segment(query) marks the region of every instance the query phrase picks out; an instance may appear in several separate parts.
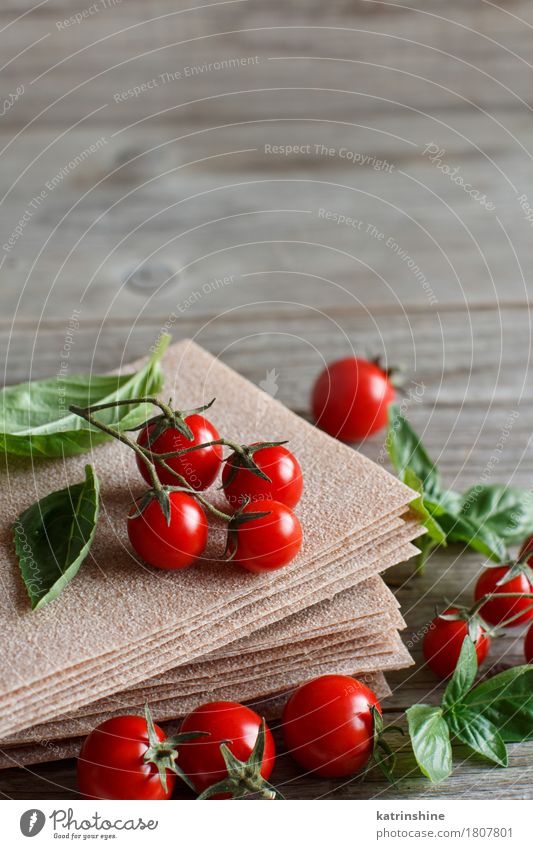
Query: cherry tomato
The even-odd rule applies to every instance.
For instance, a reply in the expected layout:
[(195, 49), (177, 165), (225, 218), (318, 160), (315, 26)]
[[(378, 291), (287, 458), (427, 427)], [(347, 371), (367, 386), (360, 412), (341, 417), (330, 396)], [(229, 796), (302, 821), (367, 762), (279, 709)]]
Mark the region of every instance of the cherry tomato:
[[(490, 567), (481, 574), (476, 584), (475, 591), (475, 599), (480, 600), (484, 595), (504, 593), (533, 593), (533, 585), (529, 580), (527, 575), (523, 572), (516, 575), (498, 586), (498, 582), (505, 577), (509, 570), (509, 566), (504, 565), (497, 567)], [(509, 623), (509, 627), (514, 627), (529, 621), (533, 619), (533, 598), (496, 598), (485, 603), (480, 610), (481, 615), (486, 622), (497, 626), (522, 611), (525, 613)]]
[[(138, 442), (142, 447), (149, 447), (152, 452), (162, 454), (177, 451), (219, 439), (218, 432), (212, 423), (202, 415), (193, 414), (183, 419), (193, 433), (193, 439), (189, 440), (175, 428), (169, 427), (148, 446), (149, 436), (155, 425), (146, 427), (139, 433)], [(185, 478), (191, 487), (198, 491), (204, 490), (212, 484), (219, 471), (222, 460), (222, 446), (216, 445), (200, 449), (178, 457), (167, 459), (168, 465)], [(159, 479), (163, 485), (179, 485), (178, 479), (158, 465), (157, 470)], [(136, 455), (137, 466), (147, 483), (151, 484), (151, 480), (145, 464), (140, 457)]]
[[(236, 529), (236, 548), (233, 561), (246, 569), (256, 573), (273, 571), (283, 567), (293, 560), (300, 550), (302, 541), (302, 530), (298, 519), (291, 509), (276, 501), (264, 500), (257, 504), (248, 504), (243, 510)], [(246, 521), (246, 515), (264, 512), (268, 515)]]
[[(146, 762), (145, 757), (150, 745), (146, 719), (139, 716), (120, 716), (108, 720), (96, 727), (88, 736), (82, 746), (77, 765), (78, 786), (81, 793), (88, 798), (123, 800), (160, 800), (169, 799), (172, 793), (175, 781), (175, 774), (170, 770), (166, 769), (167, 791), (163, 788), (157, 767), (153, 762)], [(158, 740), (163, 742), (166, 738), (165, 733), (156, 724), (155, 729)]]
[(341, 777), (351, 775), (361, 769), (368, 763), (373, 751), (373, 720), (370, 707), (374, 705), (381, 714), (380, 705), (374, 693), (361, 682), (343, 675), (327, 675), (317, 678), (298, 688), (287, 702), (283, 715), (282, 724), (285, 743), (290, 753), (301, 766), (324, 777)]
[[(438, 616), (433, 619), (429, 629), (424, 636), (423, 645), (423, 652), (428, 665), (437, 676), (443, 679), (453, 676), (464, 640), (468, 633), (468, 624), (464, 619), (446, 620)], [(479, 666), (485, 660), (490, 647), (491, 639), (482, 626), (478, 623), (476, 640), (474, 642)], [(451, 607), (443, 612), (449, 614), (459, 613), (459, 608)]]
[(253, 503), (267, 499), (280, 502), (293, 509), (301, 498), (303, 486), (302, 470), (295, 456), (283, 446), (274, 446), (259, 449), (253, 452), (253, 462), (270, 478), (271, 483), (262, 479), (248, 469), (239, 464), (239, 457), (234, 453), (229, 457), (223, 467), (222, 480), (225, 495), (229, 504), (235, 508), (241, 506), (247, 498)]
[(131, 544), (139, 556), (149, 565), (163, 569), (172, 570), (184, 568), (192, 564), (203, 552), (207, 543), (208, 527), (206, 516), (202, 508), (193, 497), (183, 492), (169, 492), (170, 504), (170, 524), (168, 524), (159, 503), (154, 497), (139, 515), (133, 515), (138, 508), (140, 499), (133, 505), (128, 518), (128, 533)]
[(331, 363), (319, 376), (315, 383), (312, 393), (312, 412), (317, 425), (331, 435), (348, 442), (358, 441), (386, 427), (388, 406), (395, 400), (395, 391), (386, 372), (374, 363), (360, 358), (350, 357)]
[(526, 662), (533, 665), (533, 623), (529, 628), (525, 637), (524, 650), (525, 654)]
[[(226, 778), (228, 774), (219, 745), (224, 742), (236, 758), (243, 762), (248, 760), (256, 742), (261, 725), (261, 718), (251, 709), (238, 703), (227, 701), (219, 701), (205, 704), (195, 709), (184, 719), (180, 733), (196, 731), (205, 732), (211, 736), (184, 743), (179, 748), (179, 765), (199, 793)], [(264, 752), (260, 772), (263, 779), (269, 779), (275, 762), (275, 744), (270, 730), (266, 726)], [(213, 798), (227, 798), (226, 794)]]

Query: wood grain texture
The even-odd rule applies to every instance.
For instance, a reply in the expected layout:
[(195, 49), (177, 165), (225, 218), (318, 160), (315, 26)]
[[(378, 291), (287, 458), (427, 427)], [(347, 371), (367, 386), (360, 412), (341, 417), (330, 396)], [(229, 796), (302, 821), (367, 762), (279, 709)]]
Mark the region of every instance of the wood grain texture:
[[(190, 11), (191, 2), (127, 0), (67, 26), (63, 21), (90, 5), (81, 0), (52, 0), (15, 22), (32, 5), (26, 0), (5, 0), (0, 11), (3, 92), (24, 91), (0, 117), (0, 261), (0, 348), (4, 382), (57, 374), (67, 342), (70, 371), (104, 371), (143, 354), (165, 328), (177, 339), (189, 336), (257, 384), (266, 380), (275, 396), (304, 416), (309, 416), (309, 390), (324, 362), (351, 351), (379, 353), (406, 366), (406, 409), (451, 486), (464, 487), (480, 479), (531, 486), (531, 276), (533, 241), (523, 197), (533, 204), (532, 42), (533, 6), (530, 2), (347, 0), (250, 0), (223, 3)], [(453, 778), (435, 788), (416, 773), (407, 747), (399, 753), (400, 784), (390, 789), (376, 775), (342, 784), (302, 776), (283, 753), (274, 776), (288, 798), (532, 798), (533, 743), (510, 746), (510, 768), (500, 770), (458, 751)], [(409, 581), (412, 563), (389, 573), (408, 624), (406, 641), (417, 659), (416, 669), (388, 676), (394, 693), (384, 706), (391, 722), (415, 701), (435, 701), (443, 691), (420, 661), (420, 638), (441, 599), (468, 601), (481, 564), (476, 556), (458, 549), (434, 554), (424, 576)], [(0, 773), (0, 794), (15, 798), (76, 798), (74, 763), (65, 762)], [(490, 663), (519, 663), (522, 659), (521, 633), (514, 630), (495, 643)], [(386, 462), (381, 435), (367, 441), (361, 450), (379, 462)], [(432, 142), (442, 152), (432, 160), (425, 149)], [(27, 218), (12, 245), (8, 243), (23, 216)]]

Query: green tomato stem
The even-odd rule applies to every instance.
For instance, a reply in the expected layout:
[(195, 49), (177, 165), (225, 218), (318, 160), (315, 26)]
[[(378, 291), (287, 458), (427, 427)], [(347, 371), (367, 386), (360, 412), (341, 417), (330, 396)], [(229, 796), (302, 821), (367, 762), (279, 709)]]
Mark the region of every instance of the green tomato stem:
[(486, 603), (491, 601), (503, 598), (529, 598), (533, 599), (533, 593), (521, 593), (518, 592), (514, 593), (490, 593), (482, 596), (468, 612), (469, 616), (475, 616)]
[[(206, 509), (219, 519), (228, 523), (232, 520), (232, 516), (223, 512), (215, 507), (195, 490), (190, 485), (186, 479), (168, 465), (164, 460), (158, 459), (164, 455), (155, 454), (142, 446), (125, 434), (95, 418), (92, 412), (93, 408), (82, 408), (72, 405), (69, 409), (103, 432), (118, 440), (133, 450), (137, 455), (141, 457), (148, 470), (153, 488), (157, 493), (163, 493), (164, 489), (159, 479), (153, 458), (157, 457), (157, 462), (168, 472), (177, 478), (181, 486), (200, 502)], [(148, 399), (141, 399), (130, 403), (142, 403)]]
[(69, 410), (84, 419), (95, 427), (126, 445), (136, 452), (144, 461), (149, 473), (153, 488), (158, 493), (162, 492), (163, 488), (158, 477), (155, 465), (145, 454), (142, 448), (133, 440), (125, 434), (106, 424), (97, 420), (91, 411), (91, 407), (86, 409), (71, 405)]

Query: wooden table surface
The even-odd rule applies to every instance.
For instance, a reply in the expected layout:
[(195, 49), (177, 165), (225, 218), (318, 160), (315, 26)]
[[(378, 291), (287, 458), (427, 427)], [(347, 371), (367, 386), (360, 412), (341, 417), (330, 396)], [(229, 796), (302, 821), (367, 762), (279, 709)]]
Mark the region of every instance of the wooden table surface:
[[(531, 486), (533, 405), (530, 387), (532, 225), (528, 205), (533, 205), (533, 4), (524, 0), (418, 0), (408, 3), (367, 0), (230, 0), (212, 3), (134, 0), (87, 2), (6, 0), (0, 10), (0, 34), (4, 103), (1, 109), (0, 343), (5, 363), (4, 382), (57, 374), (66, 340), (71, 371), (103, 371), (144, 353), (165, 326), (179, 339), (190, 336), (254, 382), (266, 381), (271, 393), (307, 417), (309, 389), (323, 362), (351, 351), (379, 353), (405, 365), (408, 390), (418, 388), (418, 400), (408, 402), (408, 415), (439, 462), (448, 485), (463, 487), (481, 479)], [(392, 790), (375, 775), (343, 784), (300, 776), (288, 758), (282, 756), (274, 778), (289, 798), (532, 798), (533, 743), (510, 747), (510, 767), (504, 771), (458, 751), (453, 777), (436, 788), (417, 773), (407, 747), (400, 755), (401, 782)], [(436, 701), (443, 690), (420, 662), (420, 633), (443, 599), (468, 601), (481, 564), (477, 555), (452, 549), (432, 556), (425, 576), (408, 580), (412, 563), (389, 573), (409, 626), (404, 637), (417, 660), (416, 669), (388, 676), (395, 693), (385, 703), (387, 718), (396, 718), (414, 701)], [(76, 792), (73, 761), (0, 773), (0, 794), (16, 798), (73, 798)], [(522, 635), (514, 630), (494, 644), (490, 663), (518, 663), (522, 657)], [(361, 446), (371, 458), (382, 457), (382, 435)]]

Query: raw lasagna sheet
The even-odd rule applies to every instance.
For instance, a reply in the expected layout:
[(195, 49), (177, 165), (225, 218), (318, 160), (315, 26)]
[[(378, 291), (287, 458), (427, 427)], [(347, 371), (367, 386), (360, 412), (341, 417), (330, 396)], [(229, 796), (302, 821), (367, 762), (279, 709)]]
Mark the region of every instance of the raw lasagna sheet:
[[(235, 565), (216, 563), (223, 531), (214, 534), (206, 559), (194, 567), (173, 574), (150, 569), (135, 561), (127, 541), (125, 517), (130, 500), (144, 490), (130, 452), (117, 443), (96, 447), (89, 456), (67, 458), (63, 462), (40, 460), (30, 465), (23, 459), (8, 457), (0, 511), (0, 554), (3, 564), (0, 604), (2, 674), (0, 705), (14, 691), (124, 648), (175, 626), (183, 631), (182, 650), (184, 663), (198, 655), (199, 632), (187, 632), (187, 624), (216, 611), (219, 620), (225, 619), (227, 607), (246, 594), (250, 603), (259, 601), (274, 588), (289, 600), (298, 598), (298, 583), (312, 572), (314, 559), (338, 547), (344, 541), (395, 510), (398, 514), (413, 497), (412, 491), (374, 463), (311, 426), (188, 340), (173, 347), (164, 358), (165, 398), (172, 396), (175, 406), (189, 408), (218, 397), (210, 415), (221, 432), (243, 443), (264, 439), (288, 439), (304, 470), (305, 492), (297, 510), (304, 530), (304, 543), (298, 559), (274, 575), (250, 575)], [(90, 559), (58, 599), (38, 613), (32, 613), (19, 574), (11, 538), (13, 518), (41, 496), (82, 479), (85, 462), (94, 462), (102, 484), (102, 515)], [(228, 623), (228, 639), (233, 630)]]
[[(145, 636), (123, 648), (86, 662), (60, 673), (56, 673), (31, 685), (31, 696), (35, 696), (41, 691), (49, 693), (63, 682), (73, 684), (82, 676), (86, 676), (89, 671), (99, 671), (113, 667), (116, 663), (117, 658), (123, 657), (139, 659), (146, 650), (154, 643), (162, 643), (167, 634), (180, 639), (181, 631), (178, 625), (160, 631), (148, 640)], [(400, 517), (389, 517), (382, 528), (364, 532), (354, 540), (345, 543), (339, 547), (331, 561), (326, 558), (329, 567), (340, 563), (344, 570), (347, 561), (366, 545), (377, 546), (381, 540), (388, 539), (390, 533), (398, 529), (403, 535), (404, 523)], [(242, 634), (242, 621), (230, 615), (246, 607), (248, 597), (243, 593), (233, 608), (226, 608), (226, 621), (224, 625), (227, 630), (231, 629), (231, 642)], [(275, 593), (266, 593), (260, 604), (260, 609), (264, 615), (269, 610), (277, 610), (279, 596)], [(197, 625), (204, 634), (212, 621), (218, 622), (217, 612), (202, 615), (200, 610), (197, 615)], [(16, 689), (2, 701), (3, 708), (16, 703), (21, 693), (27, 694), (29, 688), (21, 688)], [(300, 592), (305, 587), (320, 592), (320, 586), (313, 574), (300, 582)], [(187, 623), (188, 634), (193, 632), (195, 626), (191, 623)], [(317, 558), (315, 567), (322, 565), (323, 561)], [(199, 648), (197, 657), (203, 653)], [(358, 575), (354, 582), (360, 579)]]
[[(131, 687), (135, 681), (144, 681), (149, 677), (171, 668), (176, 664), (175, 656), (179, 646), (163, 649), (160, 645), (154, 644), (149, 647), (147, 661), (136, 667), (138, 672), (133, 676), (132, 667), (136, 658), (131, 658), (120, 667), (116, 658), (109, 662), (109, 667), (104, 678), (100, 669), (94, 675), (92, 684), (85, 683), (81, 688), (74, 687), (70, 682), (60, 694), (40, 693), (40, 701), (28, 707), (28, 702), (22, 704), (8, 716), (4, 717), (3, 737), (28, 726), (28, 714), (32, 719), (32, 724), (49, 720), (68, 710), (69, 711), (100, 698), (126, 688), (110, 684), (109, 677), (115, 682), (126, 678)], [(370, 560), (377, 557), (381, 566), (387, 566), (409, 557), (412, 552), (417, 551), (413, 547), (400, 549), (393, 548), (391, 552), (387, 551), (387, 546), (383, 544), (367, 555)], [(345, 579), (345, 583), (341, 580), (331, 587), (332, 594), (345, 588), (354, 582)], [(406, 526), (405, 533), (408, 537), (419, 532), (417, 526), (410, 528)], [(323, 589), (311, 601), (317, 601), (328, 595)], [(288, 608), (287, 613), (295, 612)], [(301, 609), (301, 603), (296, 609)]]
[[(4, 750), (0, 749), (0, 769), (22, 767), (69, 758), (77, 757), (84, 737), (62, 740), (42, 740), (41, 743)], [(289, 693), (282, 693), (262, 701), (253, 702), (249, 705), (268, 721), (277, 720), (281, 715)], [(382, 673), (373, 673), (364, 676), (365, 683), (373, 690), (381, 700), (390, 694), (390, 690)], [(173, 720), (162, 723), (168, 736), (175, 734), (179, 729), (181, 720)], [(306, 680), (312, 675), (307, 675), (301, 680)]]
[[(244, 701), (261, 700), (279, 693), (289, 687), (294, 687), (315, 676), (329, 674), (352, 675), (365, 678), (373, 672), (404, 668), (413, 662), (394, 629), (382, 635), (380, 643), (372, 646), (357, 646), (348, 635), (346, 640), (328, 645), (310, 656), (305, 654), (288, 662), (279, 662), (249, 675), (242, 682), (220, 679), (205, 682), (204, 686), (193, 692), (168, 698), (150, 700), (150, 706), (157, 722), (185, 715), (199, 704), (214, 700)], [(2, 743), (2, 748), (6, 753), (11, 749), (31, 743), (38, 744), (46, 741), (70, 738), (88, 734), (96, 725), (120, 713), (143, 714), (145, 700), (137, 702), (133, 699), (127, 708), (116, 709), (39, 726)]]
[[(297, 614), (258, 632), (254, 638), (239, 641), (226, 648), (226, 654), (218, 652), (205, 656), (195, 663), (176, 668), (139, 686), (92, 703), (75, 711), (69, 710), (65, 715), (9, 736), (0, 745), (10, 745), (44, 738), (51, 739), (76, 733), (85, 733), (113, 712), (130, 712), (147, 701), (151, 704), (163, 700), (167, 703), (199, 693), (200, 701), (223, 681), (226, 694), (232, 685), (238, 692), (240, 685), (254, 681), (255, 689), (264, 687), (262, 681), (274, 668), (279, 675), (280, 669), (310, 661), (313, 656), (322, 656), (324, 652), (348, 643), (353, 656), (368, 648), (365, 654), (384, 654), (391, 645), (396, 650), (392, 630), (405, 627), (395, 597), (377, 576), (308, 609), (304, 614)], [(65, 731), (72, 719), (73, 733)]]

